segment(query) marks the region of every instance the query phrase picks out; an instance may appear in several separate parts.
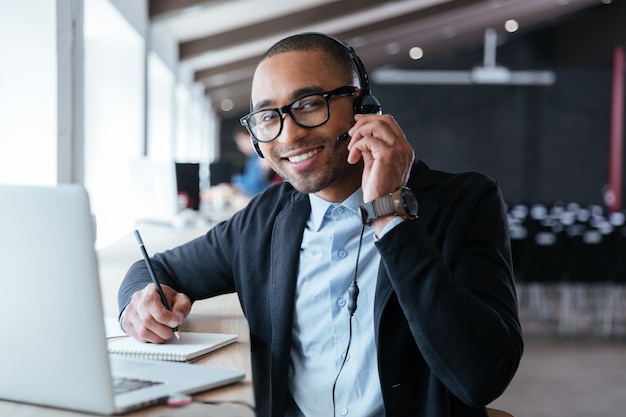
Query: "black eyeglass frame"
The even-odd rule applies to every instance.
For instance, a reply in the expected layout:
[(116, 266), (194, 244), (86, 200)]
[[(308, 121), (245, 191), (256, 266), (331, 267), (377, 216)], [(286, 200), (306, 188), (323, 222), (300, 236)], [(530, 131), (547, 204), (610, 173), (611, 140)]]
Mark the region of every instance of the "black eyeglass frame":
[[(298, 126), (306, 128), (315, 128), (327, 123), (330, 118), (330, 107), (329, 102), (330, 98), (338, 96), (353, 96), (359, 89), (358, 87), (350, 85), (346, 85), (327, 92), (312, 93), (299, 97), (287, 105), (277, 108), (272, 108), (260, 109), (250, 113), (240, 118), (240, 125), (245, 126), (255, 141), (266, 143), (272, 142), (280, 136), (284, 125), (284, 115), (287, 113)], [(308, 126), (303, 124), (297, 120), (292, 113), (292, 106), (299, 101), (312, 96), (321, 96), (326, 102), (327, 115), (324, 121), (315, 125)], [(279, 114), (280, 126), (274, 138), (268, 140), (257, 138), (249, 124), (249, 120), (256, 114), (269, 111), (273, 111)]]

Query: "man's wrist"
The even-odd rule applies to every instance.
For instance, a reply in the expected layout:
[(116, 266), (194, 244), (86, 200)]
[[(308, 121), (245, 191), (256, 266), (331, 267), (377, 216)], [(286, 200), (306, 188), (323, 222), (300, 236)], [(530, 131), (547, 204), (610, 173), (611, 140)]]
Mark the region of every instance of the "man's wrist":
[(393, 215), (389, 215), (380, 218), (374, 221), (371, 225), (374, 230), (374, 232), (376, 239), (380, 239), (386, 234), (397, 226), (405, 221), (402, 217)]
[(359, 207), (362, 223), (366, 225), (370, 225), (377, 220), (390, 216), (399, 216), (406, 220), (417, 218), (418, 208), (417, 201), (412, 191), (407, 187), (399, 187), (396, 191), (378, 198), (374, 199), (363, 204)]

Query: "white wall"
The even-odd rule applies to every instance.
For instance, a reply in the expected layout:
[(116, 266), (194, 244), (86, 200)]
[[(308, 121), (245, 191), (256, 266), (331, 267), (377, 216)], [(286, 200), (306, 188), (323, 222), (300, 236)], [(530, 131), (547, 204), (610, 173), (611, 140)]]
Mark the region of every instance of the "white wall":
[(98, 228), (98, 246), (104, 246), (132, 230), (141, 214), (131, 207), (133, 177), (130, 172), (130, 163), (144, 157), (161, 160), (208, 163), (214, 156), (217, 143), (217, 117), (198, 85), (194, 85), (188, 70), (181, 71), (177, 58), (175, 41), (163, 27), (158, 28), (149, 26), (146, 0), (0, 0), (0, 144), (0, 183), (55, 184), (59, 182), (83, 182), (89, 193)]
[(56, 8), (55, 1), (25, 0), (0, 0), (0, 75), (0, 182), (27, 184), (55, 184), (57, 180), (57, 115), (56, 111), (57, 93)]

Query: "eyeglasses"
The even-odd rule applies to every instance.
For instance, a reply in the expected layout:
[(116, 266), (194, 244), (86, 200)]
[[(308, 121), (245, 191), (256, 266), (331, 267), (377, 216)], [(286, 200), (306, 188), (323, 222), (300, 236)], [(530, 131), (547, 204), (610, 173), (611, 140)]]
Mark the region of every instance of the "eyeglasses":
[(260, 142), (270, 142), (276, 139), (280, 135), (284, 123), (283, 114), (289, 114), (295, 123), (299, 126), (307, 128), (314, 128), (322, 125), (329, 120), (330, 114), (329, 101), (331, 97), (340, 96), (353, 96), (358, 89), (356, 86), (343, 86), (328, 92), (309, 94), (299, 98), (283, 107), (270, 109), (264, 109), (253, 112), (241, 118), (240, 123), (248, 129), (253, 138)]

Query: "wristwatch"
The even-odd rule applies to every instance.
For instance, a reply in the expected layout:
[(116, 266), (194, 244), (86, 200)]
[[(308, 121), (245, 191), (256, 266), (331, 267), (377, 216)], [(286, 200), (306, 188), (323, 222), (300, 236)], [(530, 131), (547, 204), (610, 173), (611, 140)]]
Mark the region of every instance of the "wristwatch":
[(405, 220), (413, 219), (417, 218), (418, 212), (418, 203), (411, 189), (407, 187), (401, 187), (392, 193), (363, 204), (359, 207), (363, 224), (369, 225), (375, 220), (381, 217), (391, 215), (401, 216)]

